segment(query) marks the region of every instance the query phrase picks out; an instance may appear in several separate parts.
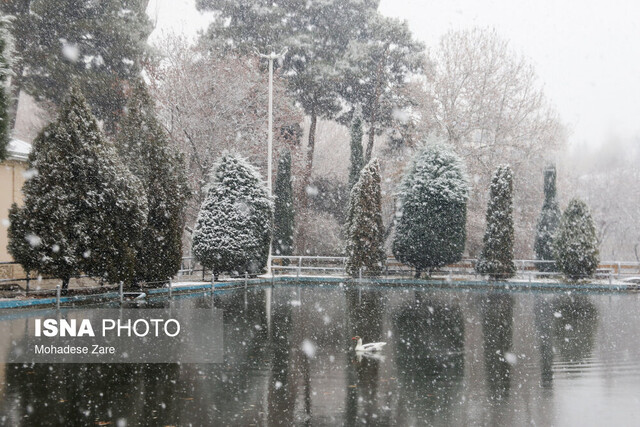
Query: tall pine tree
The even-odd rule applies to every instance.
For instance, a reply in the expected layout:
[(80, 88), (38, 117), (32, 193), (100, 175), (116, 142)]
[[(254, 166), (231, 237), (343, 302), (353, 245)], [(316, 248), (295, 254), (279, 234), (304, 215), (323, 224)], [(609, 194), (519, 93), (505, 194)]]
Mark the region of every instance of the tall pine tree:
[(184, 163), (182, 156), (169, 146), (168, 136), (156, 118), (153, 102), (142, 82), (138, 82), (134, 87), (117, 138), (117, 146), (121, 156), (133, 174), (139, 178), (147, 195), (148, 203), (148, 213), (145, 231), (137, 251), (135, 280), (149, 282), (165, 281), (176, 274), (180, 267), (182, 255), (182, 234), (184, 226), (186, 201), (190, 194)]
[(589, 210), (585, 203), (577, 199), (573, 199), (569, 203), (561, 218), (559, 226), (553, 242), (554, 255), (558, 269), (572, 280), (582, 279), (591, 277), (596, 271), (599, 261), (598, 243), (595, 226)]
[(10, 66), (11, 48), (10, 28), (11, 24), (9, 17), (0, 14), (0, 162), (7, 158), (7, 149), (10, 137), (11, 129), (9, 115), (10, 101), (11, 97), (8, 86), (9, 77), (11, 70)]
[[(556, 197), (556, 170), (554, 166), (549, 166), (544, 172), (544, 195), (545, 197), (540, 216), (538, 220), (534, 248), (537, 260), (553, 260), (553, 239), (560, 221), (561, 213)], [(539, 263), (537, 267), (541, 271), (545, 272), (556, 271), (555, 266), (548, 263)]]
[(358, 181), (351, 190), (347, 218), (346, 272), (356, 278), (361, 270), (366, 276), (376, 276), (380, 274), (386, 259), (384, 248), (384, 229), (382, 220), (380, 167), (377, 159), (372, 159), (362, 170)]
[(393, 123), (398, 110), (410, 106), (411, 102), (407, 95), (406, 85), (410, 76), (421, 72), (423, 68), (423, 44), (415, 40), (406, 21), (384, 16), (379, 13), (369, 13), (363, 16), (364, 25), (360, 27), (358, 36), (352, 38), (344, 60), (349, 66), (345, 68), (340, 94), (348, 104), (362, 106), (363, 121), (367, 124), (368, 132), (364, 161), (368, 162), (373, 152), (375, 136), (380, 134)]
[(508, 165), (500, 165), (496, 170), (491, 183), (489, 201), (486, 217), (486, 230), (484, 236), (484, 246), (476, 266), (476, 271), (481, 274), (485, 274), (494, 279), (505, 279), (513, 276), (516, 270), (513, 260), (514, 231), (513, 218), (513, 175), (511, 169)]
[(466, 220), (468, 193), (468, 182), (464, 165), (460, 157), (446, 144), (436, 143), (423, 146), (418, 150), (413, 163), (403, 179), (398, 196), (399, 208), (396, 218), (396, 233), (393, 245), (393, 252), (396, 259), (415, 268), (417, 278), (425, 269), (429, 272), (438, 267), (459, 261), (464, 250), (466, 237)]
[(130, 282), (134, 279), (136, 248), (144, 229), (147, 213), (147, 201), (140, 182), (121, 162), (114, 147), (104, 137), (83, 96), (77, 88), (73, 88), (69, 97), (61, 108), (57, 120), (45, 128), (35, 140), (29, 159), (29, 168), (35, 174), (23, 185), (24, 207), (18, 207), (14, 204), (10, 213), (9, 250), (16, 261), (29, 270), (34, 269), (44, 275), (50, 275), (61, 279), (66, 290), (71, 277), (81, 272), (101, 277), (110, 282)]
[(83, 90), (93, 111), (99, 119), (104, 120), (109, 131), (120, 117), (126, 102), (125, 89), (128, 82), (139, 75), (142, 63), (150, 53), (147, 39), (153, 28), (146, 11), (149, 0), (105, 0), (97, 1), (75, 0), (7, 0), (0, 3), (0, 9), (5, 13), (15, 16), (14, 30), (16, 57), (13, 67), (12, 95), (15, 100), (22, 89), (39, 100), (48, 100), (60, 106), (73, 82)]
[(262, 178), (256, 168), (240, 157), (225, 153), (213, 168), (210, 187), (200, 210), (194, 231), (192, 249), (195, 256), (203, 266), (212, 270), (215, 277), (221, 272), (258, 273), (266, 266), (272, 233), (273, 206)]
[(359, 109), (354, 113), (354, 115), (351, 126), (350, 150), (351, 154), (350, 156), (349, 177), (349, 189), (352, 189), (355, 184), (358, 180), (364, 164), (362, 141), (363, 136), (362, 119)]
[[(291, 169), (291, 153), (286, 149), (281, 155), (279, 160), (275, 186), (275, 198), (274, 224), (273, 247), (273, 254), (281, 256), (289, 256), (293, 254), (293, 244), (294, 222), (295, 215), (294, 211)], [(284, 264), (288, 264), (286, 259)]]

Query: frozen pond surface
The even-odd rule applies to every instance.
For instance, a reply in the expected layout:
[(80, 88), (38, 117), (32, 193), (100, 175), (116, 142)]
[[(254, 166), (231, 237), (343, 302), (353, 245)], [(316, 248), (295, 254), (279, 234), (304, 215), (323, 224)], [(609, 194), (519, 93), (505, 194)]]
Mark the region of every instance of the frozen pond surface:
[[(224, 363), (204, 365), (151, 364), (147, 365), (0, 365), (1, 425), (290, 425), (576, 425), (637, 425), (640, 415), (640, 295), (636, 294), (602, 295), (597, 294), (515, 293), (404, 289), (277, 286), (270, 288), (230, 291), (215, 297), (215, 306), (224, 310)], [(363, 337), (365, 342), (384, 341), (388, 343), (379, 358), (359, 357), (350, 350), (354, 334)], [(173, 301), (176, 310), (211, 306), (210, 296)]]

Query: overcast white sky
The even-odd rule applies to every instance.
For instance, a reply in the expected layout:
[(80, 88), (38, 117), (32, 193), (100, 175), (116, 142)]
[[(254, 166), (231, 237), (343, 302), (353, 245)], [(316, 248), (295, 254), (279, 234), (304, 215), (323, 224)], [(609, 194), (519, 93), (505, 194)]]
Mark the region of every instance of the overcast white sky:
[[(640, 1), (634, 0), (381, 0), (380, 11), (386, 15), (406, 19), (415, 35), (429, 46), (436, 46), (440, 36), (450, 29), (461, 29), (475, 26), (496, 28), (500, 35), (510, 41), (513, 48), (527, 56), (536, 68), (547, 95), (559, 112), (563, 121), (573, 130), (569, 140), (574, 144), (584, 142), (591, 146), (598, 146), (610, 137), (640, 137)], [(167, 30), (195, 35), (198, 29), (205, 28), (210, 17), (199, 15), (194, 6), (194, 0), (151, 0), (148, 12), (158, 22), (155, 36)]]

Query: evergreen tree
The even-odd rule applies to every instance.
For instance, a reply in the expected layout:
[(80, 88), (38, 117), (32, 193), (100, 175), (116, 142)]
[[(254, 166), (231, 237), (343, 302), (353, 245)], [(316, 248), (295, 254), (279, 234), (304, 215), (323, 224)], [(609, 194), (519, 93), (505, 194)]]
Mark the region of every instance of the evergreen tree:
[(596, 271), (599, 261), (598, 242), (594, 223), (586, 203), (573, 198), (562, 215), (558, 229), (553, 242), (554, 255), (558, 269), (572, 280), (591, 277)]
[(155, 114), (153, 102), (142, 82), (138, 82), (135, 86), (127, 107), (127, 111), (118, 134), (117, 145), (120, 154), (133, 174), (139, 178), (147, 195), (148, 205), (148, 213), (146, 225), (141, 241), (137, 249), (135, 281), (155, 282), (164, 281), (175, 275), (180, 268), (182, 256), (182, 233), (184, 226), (186, 201), (190, 194), (183, 158), (169, 146), (168, 136), (159, 123)]
[(351, 152), (349, 172), (349, 189), (352, 189), (355, 184), (358, 180), (362, 169), (364, 165), (362, 141), (363, 134), (362, 125), (362, 118), (360, 112), (356, 111), (353, 118), (351, 128), (351, 137), (350, 144)]
[(393, 252), (396, 259), (415, 268), (417, 278), (424, 269), (430, 271), (438, 267), (459, 261), (464, 250), (466, 235), (466, 205), (468, 198), (468, 183), (464, 165), (459, 156), (455, 154), (449, 145), (438, 143), (423, 146), (417, 152), (413, 163), (402, 181), (398, 196), (399, 208), (396, 220), (396, 233), (393, 245)]
[(97, 1), (75, 0), (6, 0), (1, 3), (0, 8), (3, 12), (15, 16), (14, 32), (17, 61), (13, 65), (12, 95), (15, 100), (22, 88), (38, 100), (45, 99), (61, 105), (73, 81), (83, 90), (93, 111), (110, 128), (119, 118), (127, 101), (124, 90), (128, 82), (140, 74), (141, 64), (150, 52), (147, 39), (153, 28), (146, 11), (149, 0), (105, 0)]
[[(343, 81), (347, 69), (357, 70), (361, 66), (362, 58), (348, 56), (348, 51), (358, 52), (358, 46), (352, 48), (349, 43), (364, 36), (372, 16), (377, 16), (378, 1), (345, 0), (335, 1), (313, 0), (302, 2), (293, 1), (277, 2), (262, 0), (196, 0), (197, 9), (215, 12), (219, 18), (213, 21), (203, 38), (213, 51), (226, 50), (241, 54), (252, 54), (256, 49), (261, 52), (279, 52), (286, 48), (288, 53), (282, 62), (282, 75), (286, 77), (289, 89), (310, 119), (307, 147), (307, 167), (302, 181), (305, 188), (310, 179), (313, 160), (318, 118), (333, 119), (342, 109), (341, 91), (347, 93), (349, 85), (359, 82), (356, 78), (351, 82)], [(405, 52), (401, 47), (396, 52)], [(380, 88), (388, 88), (381, 83)]]
[(423, 53), (424, 45), (414, 39), (406, 21), (384, 16), (378, 13), (369, 13), (363, 18), (364, 23), (358, 36), (352, 38), (344, 61), (350, 65), (345, 68), (340, 94), (347, 103), (362, 106), (363, 121), (369, 126), (364, 161), (368, 162), (372, 155), (375, 135), (379, 135), (392, 124), (399, 109), (408, 107), (412, 102), (407, 95), (406, 85), (410, 75), (422, 72), (424, 58)]
[(71, 277), (81, 272), (101, 277), (110, 282), (124, 281), (130, 283), (134, 276), (135, 250), (144, 228), (147, 211), (147, 202), (139, 180), (122, 164), (114, 148), (104, 137), (83, 96), (77, 88), (73, 88), (68, 99), (61, 108), (57, 120), (45, 128), (35, 140), (29, 159), (29, 169), (35, 173), (23, 186), (24, 207), (14, 205), (10, 213), (12, 219), (9, 229), (9, 249), (15, 260), (29, 270), (33, 269), (44, 275), (49, 275), (62, 279), (65, 290)]
[(382, 220), (380, 167), (377, 159), (373, 159), (361, 170), (359, 179), (351, 190), (348, 208), (346, 255), (347, 253), (346, 272), (352, 276), (357, 277), (361, 269), (365, 275), (375, 276), (380, 274), (386, 259), (384, 248), (384, 229)]
[[(538, 221), (534, 247), (537, 260), (553, 260), (553, 239), (557, 228), (560, 221), (561, 213), (556, 197), (556, 170), (554, 166), (549, 166), (544, 173), (544, 192), (545, 198), (540, 216)], [(537, 266), (539, 270), (545, 272), (556, 271), (554, 265), (540, 262)]]
[(10, 21), (8, 17), (0, 14), (0, 162), (7, 158), (7, 149), (10, 138), (11, 128), (9, 118), (9, 109), (11, 96), (7, 85), (10, 72), (11, 41), (10, 36)]
[[(274, 223), (273, 252), (275, 255), (286, 256), (292, 255), (293, 249), (294, 217), (293, 193), (291, 171), (291, 155), (289, 151), (285, 150), (280, 157), (278, 167), (275, 186), (275, 202)], [(284, 264), (288, 264), (287, 259)]]
[(272, 226), (273, 206), (266, 187), (258, 171), (243, 158), (225, 153), (213, 168), (210, 187), (200, 210), (194, 231), (192, 249), (195, 256), (203, 266), (212, 270), (215, 276), (224, 271), (240, 273), (244, 272), (255, 273), (261, 271), (266, 265), (272, 234)]
[(513, 175), (510, 167), (506, 165), (500, 165), (494, 174), (490, 188), (489, 202), (486, 217), (486, 230), (484, 236), (484, 246), (476, 266), (476, 271), (481, 274), (486, 274), (495, 279), (505, 279), (513, 276), (516, 270), (513, 260), (514, 231), (513, 218)]

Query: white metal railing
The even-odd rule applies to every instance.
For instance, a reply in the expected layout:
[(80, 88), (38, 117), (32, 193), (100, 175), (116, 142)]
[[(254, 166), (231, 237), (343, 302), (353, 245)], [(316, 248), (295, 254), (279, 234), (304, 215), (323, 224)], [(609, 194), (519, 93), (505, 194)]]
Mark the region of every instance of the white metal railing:
[[(307, 272), (311, 273), (324, 272), (345, 275), (346, 257), (318, 256), (273, 256), (271, 269), (275, 272), (279, 270), (283, 274), (294, 271), (297, 277)], [(600, 263), (595, 275), (596, 278), (607, 279), (611, 282), (613, 278), (620, 279), (633, 276), (640, 276), (640, 263), (616, 261), (605, 261)], [(540, 271), (540, 265), (553, 265), (556, 261), (522, 259), (513, 261), (516, 267), (516, 277), (531, 281), (535, 278), (545, 278), (560, 277), (563, 273), (555, 272)], [(477, 259), (463, 259), (457, 263), (437, 269), (439, 274), (451, 275), (471, 275), (478, 277), (475, 268)], [(411, 267), (400, 263), (393, 256), (389, 256), (382, 275), (401, 275), (412, 274), (416, 271)]]
[[(346, 275), (346, 257), (338, 256), (305, 256), (273, 256), (271, 268), (274, 274), (295, 274), (296, 276), (318, 274)], [(614, 261), (602, 261), (595, 274), (596, 278), (613, 280), (634, 277), (640, 277), (640, 263), (636, 262)], [(516, 267), (516, 277), (531, 281), (535, 278), (550, 278), (563, 276), (558, 272), (552, 272), (540, 271), (540, 265), (553, 265), (554, 261), (526, 259), (515, 259), (514, 263)], [(475, 270), (476, 259), (466, 258), (454, 264), (445, 266), (436, 271), (441, 275), (463, 275), (479, 277)], [(386, 261), (385, 268), (381, 275), (410, 275), (415, 273), (414, 269), (397, 261), (393, 256), (389, 256)], [(183, 257), (181, 268), (178, 272), (178, 276), (200, 274), (204, 276), (208, 272), (192, 257)]]
[[(346, 262), (346, 257), (320, 256), (272, 256), (272, 261), (271, 268), (274, 273), (277, 271), (295, 271), (298, 278), (302, 272), (309, 271), (318, 273), (325, 272), (336, 272), (340, 274), (345, 274), (346, 270), (345, 266)], [(303, 265), (303, 261), (311, 261), (315, 262), (315, 265)]]

